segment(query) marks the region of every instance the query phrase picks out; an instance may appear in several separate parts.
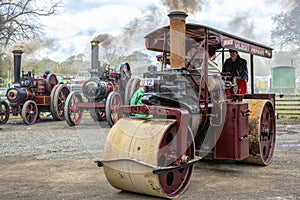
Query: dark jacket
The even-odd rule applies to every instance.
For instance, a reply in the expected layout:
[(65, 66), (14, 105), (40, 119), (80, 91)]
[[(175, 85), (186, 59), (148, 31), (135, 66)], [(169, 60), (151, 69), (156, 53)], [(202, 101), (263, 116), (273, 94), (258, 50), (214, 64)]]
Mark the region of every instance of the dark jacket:
[(238, 54), (235, 62), (233, 62), (231, 58), (228, 58), (226, 59), (222, 69), (222, 72), (230, 72), (232, 77), (237, 77), (241, 80), (247, 80), (248, 82), (248, 76), (247, 61), (239, 56)]

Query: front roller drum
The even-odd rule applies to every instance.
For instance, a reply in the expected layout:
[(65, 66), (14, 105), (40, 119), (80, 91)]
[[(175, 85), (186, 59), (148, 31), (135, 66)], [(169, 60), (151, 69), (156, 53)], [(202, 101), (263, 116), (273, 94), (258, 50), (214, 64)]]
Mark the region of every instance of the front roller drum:
[[(191, 159), (194, 159), (195, 149), (191, 131), (188, 131), (182, 135), (177, 133), (176, 120), (164, 119), (153, 119), (149, 120), (143, 119), (135, 119), (121, 118), (111, 129), (107, 138), (104, 150), (103, 160), (103, 166), (105, 175), (110, 184), (117, 189), (144, 194), (167, 198), (176, 198), (184, 192), (190, 181), (193, 170), (193, 165), (183, 165)], [(154, 174), (153, 166), (166, 169)], [(173, 169), (174, 166), (182, 166), (179, 168)]]
[(270, 100), (264, 100), (251, 99), (249, 102), (249, 109), (251, 113), (249, 116), (249, 130), (251, 137), (249, 141), (249, 157), (242, 161), (244, 162), (253, 164), (266, 165), (270, 164), (273, 154), (275, 146), (276, 127), (275, 123), (276, 119), (275, 116), (274, 107)]

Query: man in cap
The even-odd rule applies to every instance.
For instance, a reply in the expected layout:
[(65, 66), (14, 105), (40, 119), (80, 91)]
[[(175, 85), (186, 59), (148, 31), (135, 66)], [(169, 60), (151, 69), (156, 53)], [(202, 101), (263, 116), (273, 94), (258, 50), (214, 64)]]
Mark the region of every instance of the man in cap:
[(222, 72), (230, 72), (231, 79), (229, 80), (233, 82), (236, 81), (237, 83), (238, 89), (237, 93), (242, 94), (248, 93), (247, 92), (248, 70), (247, 67), (247, 61), (239, 56), (238, 52), (235, 50), (229, 49), (230, 56), (231, 57), (226, 59), (222, 69)]

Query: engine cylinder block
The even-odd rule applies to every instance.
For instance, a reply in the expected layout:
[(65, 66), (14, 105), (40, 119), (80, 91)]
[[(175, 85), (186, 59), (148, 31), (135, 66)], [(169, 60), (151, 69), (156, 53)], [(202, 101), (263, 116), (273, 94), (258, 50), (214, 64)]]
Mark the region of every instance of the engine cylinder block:
[(113, 92), (113, 84), (110, 82), (106, 82), (93, 78), (86, 81), (83, 86), (83, 93), (86, 98), (90, 100), (99, 100), (105, 98), (112, 90)]

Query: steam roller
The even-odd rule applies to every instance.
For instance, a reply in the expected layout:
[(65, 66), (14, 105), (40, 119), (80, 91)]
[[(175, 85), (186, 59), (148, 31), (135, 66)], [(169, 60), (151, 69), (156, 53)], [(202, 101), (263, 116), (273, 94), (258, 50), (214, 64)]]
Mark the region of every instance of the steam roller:
[[(257, 165), (270, 165), (275, 147), (276, 126), (275, 111), (275, 94), (254, 94), (254, 73), (251, 73), (251, 94), (247, 93), (246, 80), (240, 80), (239, 75), (225, 74), (220, 70), (212, 58), (219, 52), (224, 60), (224, 54), (229, 48), (250, 55), (250, 71), (253, 72), (253, 55), (269, 58), (272, 58), (272, 49), (264, 45), (241, 38), (207, 26), (185, 23), (186, 13), (179, 11), (169, 13), (170, 25), (158, 29), (150, 33), (145, 38), (146, 49), (162, 53), (156, 58), (161, 64), (161, 69), (154, 65), (148, 66), (147, 71), (143, 73), (144, 86), (140, 85), (144, 92), (141, 96), (141, 105), (123, 105), (119, 107), (117, 121), (111, 129), (107, 137), (102, 160), (97, 162), (103, 169), (108, 182), (114, 187), (121, 190), (166, 198), (176, 198), (183, 194), (190, 182), (193, 171), (193, 165), (202, 159), (235, 161)], [(140, 90), (134, 94), (141, 94)], [(245, 85), (236, 84), (236, 81)]]
[(189, 184), (193, 170), (193, 164), (199, 160), (195, 158), (195, 149), (193, 137), (189, 126), (180, 126), (176, 119), (145, 119), (121, 118), (111, 129), (107, 138), (104, 150), (103, 158), (102, 162), (105, 175), (110, 184), (117, 189), (155, 196), (167, 198), (173, 198), (177, 197), (183, 193)]

